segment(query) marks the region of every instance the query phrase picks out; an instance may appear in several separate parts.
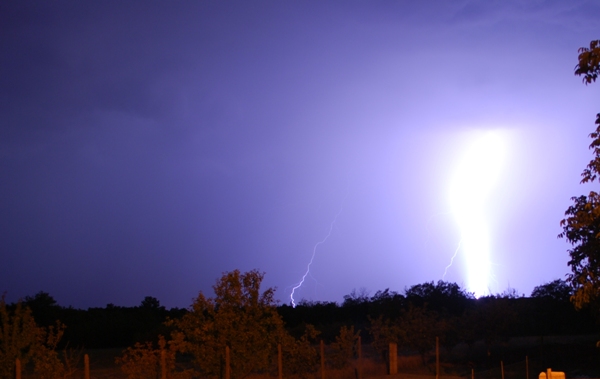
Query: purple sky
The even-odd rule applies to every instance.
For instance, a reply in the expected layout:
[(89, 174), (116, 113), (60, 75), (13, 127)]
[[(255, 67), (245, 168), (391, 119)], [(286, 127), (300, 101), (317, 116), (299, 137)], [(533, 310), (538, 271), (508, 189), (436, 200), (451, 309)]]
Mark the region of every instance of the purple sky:
[[(587, 148), (598, 107), (599, 84), (586, 86), (573, 74), (578, 48), (599, 37), (600, 4), (595, 1), (435, 1), (175, 2), (3, 2), (0, 8), (0, 285), (9, 301), (44, 290), (64, 306), (138, 305), (145, 296), (156, 296), (166, 307), (187, 307), (199, 290), (208, 291), (223, 271), (259, 269), (266, 272), (265, 285), (277, 287), (278, 298), (285, 303), (306, 269), (315, 245), (326, 237), (335, 218), (329, 238), (317, 247), (310, 274), (295, 298), (338, 302), (354, 289), (403, 291), (406, 286), (441, 279), (462, 235), (450, 207), (449, 192), (454, 172), (475, 133), (485, 130), (500, 130), (508, 136), (504, 167), (486, 205), (492, 267), (490, 291), (495, 294), (510, 287), (529, 295), (534, 286), (566, 276), (569, 244), (556, 238), (570, 198), (590, 190), (579, 184), (580, 174), (592, 155)], [(460, 251), (444, 279), (468, 286), (464, 255)]]

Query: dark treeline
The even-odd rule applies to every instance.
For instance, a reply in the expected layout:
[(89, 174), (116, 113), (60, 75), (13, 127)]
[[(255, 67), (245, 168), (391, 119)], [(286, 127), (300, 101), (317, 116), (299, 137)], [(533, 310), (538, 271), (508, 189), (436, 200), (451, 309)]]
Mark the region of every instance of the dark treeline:
[(126, 347), (142, 341), (155, 340), (159, 334), (168, 335), (168, 329), (164, 324), (167, 319), (176, 319), (187, 313), (185, 309), (174, 308), (169, 310), (159, 304), (159, 300), (153, 297), (146, 297), (139, 306), (131, 307), (125, 307), (109, 304), (104, 308), (89, 308), (85, 310), (59, 306), (51, 294), (40, 292), (33, 296), (27, 296), (21, 303), (30, 308), (37, 325), (44, 327), (52, 326), (58, 320), (66, 326), (61, 343), (62, 347), (78, 348), (82, 347), (92, 349)]
[[(447, 347), (462, 342), (469, 344), (482, 340), (488, 345), (508, 340), (512, 337), (590, 334), (598, 331), (597, 321), (590, 310), (576, 311), (569, 299), (572, 292), (564, 281), (558, 280), (537, 287), (529, 297), (520, 296), (513, 290), (508, 290), (501, 294), (476, 299), (456, 284), (442, 281), (419, 284), (408, 288), (401, 294), (387, 289), (370, 296), (363, 291), (354, 291), (344, 297), (343, 303), (301, 301), (295, 308), (289, 305), (280, 305), (278, 310), (291, 334), (297, 336), (302, 334), (306, 324), (314, 325), (325, 342), (334, 341), (342, 326), (352, 327), (360, 332), (364, 342), (372, 343), (383, 332), (389, 340), (394, 325), (401, 325), (403, 330), (425, 330), (438, 336)], [(51, 326), (59, 319), (66, 326), (62, 346), (91, 348), (124, 348), (138, 342), (157, 340), (158, 335), (168, 335), (169, 331), (164, 322), (168, 319), (179, 319), (186, 313), (186, 309), (166, 309), (154, 297), (146, 297), (139, 306), (123, 307), (110, 304), (103, 308), (78, 309), (59, 306), (49, 293), (41, 292), (25, 299), (22, 303), (30, 308), (38, 326)], [(418, 341), (414, 341), (413, 348), (418, 351)]]
[(356, 330), (361, 330), (364, 341), (372, 342), (376, 325), (381, 322), (399, 326), (405, 330), (422, 329), (438, 335), (447, 346), (453, 346), (461, 342), (469, 344), (482, 340), (488, 345), (506, 341), (512, 337), (589, 334), (598, 332), (597, 319), (589, 308), (577, 311), (570, 302), (571, 290), (563, 280), (556, 280), (535, 288), (530, 297), (519, 296), (513, 289), (500, 294), (475, 299), (473, 295), (461, 289), (457, 284), (440, 281), (421, 284), (407, 288), (403, 295), (389, 290), (379, 291), (370, 297), (355, 291), (345, 297), (342, 304), (331, 302), (300, 302), (295, 308), (285, 305), (278, 308), (290, 331), (301, 330), (304, 323), (314, 325), (321, 333), (321, 337), (326, 341), (332, 341), (342, 325), (353, 325)]

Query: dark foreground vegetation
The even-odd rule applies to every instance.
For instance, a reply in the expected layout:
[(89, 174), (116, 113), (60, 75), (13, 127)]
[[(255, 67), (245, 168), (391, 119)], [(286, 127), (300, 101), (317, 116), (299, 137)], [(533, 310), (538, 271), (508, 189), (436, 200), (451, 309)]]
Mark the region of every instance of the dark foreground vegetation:
[[(236, 271), (224, 274), (214, 286), (214, 297), (199, 295), (189, 309), (165, 309), (156, 298), (146, 297), (138, 307), (121, 307), (110, 304), (103, 308), (77, 309), (59, 306), (50, 294), (41, 292), (16, 304), (2, 304), (0, 360), (6, 367), (4, 374), (12, 376), (14, 358), (19, 357), (32, 371), (39, 362), (56, 360), (55, 365), (65, 378), (68, 365), (76, 365), (57, 352), (69, 351), (74, 352), (109, 351), (118, 352), (117, 362), (125, 378), (150, 377), (158, 372), (160, 350), (167, 352), (172, 377), (223, 376), (225, 347), (231, 350), (232, 379), (258, 374), (277, 375), (277, 345), (282, 346), (286, 376), (316, 375), (320, 367), (319, 342), (323, 341), (326, 347), (328, 369), (345, 371), (350, 378), (356, 376), (357, 340), (361, 340), (363, 363), (370, 362), (372, 374), (385, 373), (389, 342), (397, 343), (400, 357), (399, 366), (409, 372), (431, 373), (435, 369), (434, 350), (436, 337), (440, 340), (443, 372), (448, 375), (470, 376), (473, 368), (479, 377), (500, 377), (499, 366), (505, 364), (506, 378), (514, 369), (516, 377), (525, 377), (525, 359), (532, 377), (549, 367), (575, 375), (600, 377), (600, 349), (595, 347), (599, 330), (593, 307), (578, 310), (570, 303), (571, 289), (564, 281), (558, 280), (536, 287), (530, 297), (519, 296), (514, 290), (477, 299), (454, 283), (440, 281), (414, 285), (399, 293), (387, 289), (370, 295), (363, 291), (352, 291), (342, 303), (301, 301), (295, 308), (275, 303), (273, 289), (260, 290), (263, 274), (256, 271), (245, 273)], [(29, 346), (10, 347), (9, 330), (20, 324), (23, 333), (27, 334), (27, 317), (31, 317), (39, 334)]]

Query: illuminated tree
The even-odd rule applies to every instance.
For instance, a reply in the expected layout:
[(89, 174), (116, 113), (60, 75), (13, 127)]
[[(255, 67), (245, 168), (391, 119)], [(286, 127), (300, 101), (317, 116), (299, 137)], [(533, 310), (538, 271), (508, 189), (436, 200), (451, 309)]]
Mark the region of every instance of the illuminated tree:
[(600, 73), (600, 40), (595, 40), (590, 42), (590, 48), (583, 47), (579, 49), (578, 63), (575, 70), (575, 74), (584, 77), (583, 82), (587, 84), (595, 81)]
[(121, 369), (128, 379), (139, 379), (156, 378), (160, 377), (162, 370), (165, 370), (169, 378), (174, 379), (188, 379), (194, 376), (191, 369), (183, 370), (178, 370), (176, 363), (176, 354), (183, 351), (183, 334), (176, 332), (171, 335), (172, 339), (168, 343), (162, 335), (159, 338), (157, 346), (151, 342), (141, 343), (137, 343), (132, 347), (126, 349), (121, 357), (116, 357), (116, 363), (121, 366)]
[[(587, 196), (572, 197), (573, 203), (565, 213), (565, 217), (560, 223), (563, 230), (559, 235), (574, 246), (569, 251), (570, 259), (568, 263), (572, 272), (567, 279), (574, 290), (574, 294), (571, 299), (578, 309), (598, 299), (600, 292), (600, 195), (592, 190)], [(575, 70), (575, 75), (583, 76), (583, 81), (586, 85), (595, 82), (600, 72), (600, 40), (591, 41), (589, 49), (584, 47), (579, 49), (578, 63)], [(583, 171), (581, 183), (591, 183), (597, 180), (600, 173), (600, 112), (596, 117), (596, 130), (590, 134), (592, 141), (589, 147), (594, 152), (594, 157)]]
[(400, 327), (399, 323), (388, 318), (384, 318), (381, 314), (379, 317), (374, 319), (369, 316), (370, 325), (369, 330), (373, 340), (372, 345), (373, 347), (387, 363), (388, 357), (387, 355), (388, 343), (399, 343), (401, 340), (403, 335), (403, 331)]
[(351, 360), (354, 358), (356, 349), (356, 343), (360, 334), (360, 331), (354, 332), (354, 326), (349, 327), (343, 326), (340, 329), (339, 333), (331, 347), (332, 347), (333, 353), (330, 359), (331, 363), (334, 368), (344, 368), (350, 365)]
[(6, 303), (3, 295), (0, 299), (0, 378), (7, 378), (15, 377), (15, 363), (18, 358), (24, 368), (29, 362), (33, 362), (34, 370), (38, 377), (43, 379), (48, 378), (66, 377), (70, 374), (56, 352), (56, 347), (63, 334), (64, 326), (56, 320), (56, 325), (45, 328), (39, 327), (35, 322), (30, 309), (26, 307), (20, 302), (10, 307)]
[(186, 340), (186, 350), (194, 356), (197, 368), (204, 374), (222, 377), (225, 367), (225, 356), (226, 346), (230, 349), (231, 376), (235, 379), (242, 379), (254, 371), (267, 371), (277, 351), (277, 344), (284, 342), (285, 332), (282, 319), (277, 312), (273, 287), (261, 292), (260, 287), (264, 274), (254, 270), (244, 274), (236, 270), (224, 274), (213, 287), (215, 294), (215, 298), (208, 298), (201, 292), (192, 305), (192, 310), (174, 324), (183, 332)]
[(302, 378), (311, 378), (315, 376), (311, 375), (319, 369), (319, 355), (317, 351), (314, 347), (319, 332), (310, 324), (306, 324), (302, 335), (297, 339), (289, 334), (284, 335), (282, 341), (283, 369), (284, 376), (298, 376)]

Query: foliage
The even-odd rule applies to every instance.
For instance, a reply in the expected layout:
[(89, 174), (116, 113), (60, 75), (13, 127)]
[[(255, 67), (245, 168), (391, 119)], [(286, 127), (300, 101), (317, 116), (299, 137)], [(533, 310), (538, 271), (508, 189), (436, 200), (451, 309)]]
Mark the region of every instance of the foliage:
[(74, 372), (73, 366), (69, 356), (65, 355), (65, 365), (61, 360), (56, 348), (64, 332), (64, 325), (57, 321), (54, 326), (50, 326), (46, 328), (39, 327), (35, 322), (31, 310), (19, 302), (10, 309), (6, 304), (4, 296), (0, 300), (0, 377), (15, 377), (15, 360), (20, 359), (23, 368), (32, 361), (35, 374), (41, 379), (50, 379), (67, 377)]
[(0, 377), (7, 378), (15, 376), (14, 371), (15, 363), (16, 359), (20, 359), (23, 366), (27, 364), (32, 358), (33, 352), (33, 347), (39, 342), (41, 330), (37, 327), (29, 309), (23, 307), (21, 303), (17, 304), (12, 313), (8, 311), (4, 295), (0, 301)]
[(46, 292), (41, 291), (32, 296), (26, 296), (23, 301), (23, 306), (30, 309), (37, 325), (40, 326), (45, 327), (53, 325), (59, 317), (60, 307), (52, 296)]
[(414, 297), (428, 298), (443, 297), (458, 298), (465, 297), (469, 297), (469, 294), (463, 290), (455, 283), (447, 282), (440, 280), (436, 283), (432, 282), (427, 282), (411, 286), (404, 290), (407, 298)]
[(384, 360), (387, 360), (387, 354), (389, 343), (397, 343), (400, 341), (401, 331), (399, 324), (391, 320), (380, 315), (379, 317), (375, 318), (369, 317), (370, 324), (369, 331), (373, 339), (372, 346)]
[[(163, 335), (159, 336), (158, 347), (155, 348), (153, 343), (149, 342), (143, 343), (137, 343), (132, 347), (127, 348), (124, 352), (122, 356), (116, 359), (116, 363), (121, 366), (121, 370), (125, 373), (128, 379), (157, 379), (161, 377), (162, 364), (164, 364), (169, 378), (178, 379), (190, 378), (192, 374), (191, 370), (176, 371), (176, 354), (182, 350), (183, 344), (183, 335), (174, 332), (172, 340), (167, 343)], [(160, 356), (164, 356), (164, 362), (160, 362), (163, 358)]]
[(186, 341), (186, 351), (194, 356), (194, 363), (203, 374), (221, 376), (224, 371), (226, 345), (231, 349), (230, 362), (232, 379), (241, 379), (253, 372), (268, 370), (270, 362), (277, 350), (277, 344), (283, 342), (285, 333), (282, 320), (275, 308), (274, 289), (270, 288), (261, 293), (260, 287), (264, 274), (255, 270), (245, 273), (236, 270), (224, 274), (213, 287), (215, 294), (215, 298), (208, 298), (201, 292), (193, 303), (190, 311), (180, 320), (175, 321), (175, 325), (184, 334)]
[(531, 293), (531, 297), (536, 298), (545, 298), (554, 300), (564, 302), (569, 300), (572, 294), (572, 289), (565, 280), (557, 279), (555, 280), (535, 287)]
[(161, 306), (159, 301), (156, 297), (147, 296), (142, 300), (141, 305), (140, 305), (142, 309), (155, 311), (158, 310), (164, 310), (166, 309), (162, 306)]
[(435, 346), (435, 338), (440, 337), (443, 341), (446, 329), (445, 322), (439, 318), (436, 312), (428, 310), (426, 306), (417, 307), (410, 303), (407, 309), (402, 310), (400, 318), (393, 320), (388, 319), (381, 316), (376, 319), (370, 319), (371, 323), (370, 332), (373, 338), (373, 347), (385, 358), (389, 343), (393, 342), (419, 353), (424, 361), (427, 353)]
[(405, 291), (406, 300), (414, 305), (419, 307), (427, 305), (429, 309), (442, 313), (449, 313), (459, 315), (463, 312), (469, 300), (474, 299), (474, 295), (460, 288), (457, 284), (440, 280), (436, 283), (432, 282), (427, 282), (409, 287)]
[[(477, 299), (478, 306), (465, 314), (464, 320), (466, 321), (465, 328), (470, 328), (472, 330), (466, 329), (467, 333), (467, 338), (472, 338), (470, 331), (475, 331), (475, 336), (483, 339), (488, 349), (495, 343), (508, 340), (510, 332), (514, 327), (517, 320), (517, 314), (513, 306), (519, 298), (501, 297), (497, 297), (491, 296)], [(465, 342), (475, 342), (471, 339)]]
[(344, 295), (344, 300), (342, 306), (350, 306), (362, 304), (369, 302), (369, 291), (365, 287), (361, 287), (358, 291), (354, 288), (349, 295)]
[[(572, 272), (567, 279), (574, 290), (572, 300), (578, 309), (598, 299), (600, 291), (600, 195), (593, 190), (586, 196), (572, 197), (573, 204), (565, 211), (565, 217), (560, 224), (563, 229), (558, 238), (564, 238), (574, 246), (569, 251), (570, 259), (568, 263)], [(589, 49), (584, 47), (579, 49), (578, 63), (575, 70), (575, 75), (583, 76), (583, 80), (586, 85), (596, 80), (600, 71), (600, 41), (591, 41)], [(596, 130), (590, 134), (592, 141), (589, 147), (593, 152), (594, 156), (582, 173), (582, 183), (591, 183), (597, 180), (600, 169), (600, 112), (596, 117)]]
[[(569, 207), (565, 213), (567, 217), (561, 221), (563, 232), (558, 236), (568, 240), (574, 247), (569, 250), (570, 259), (568, 263), (572, 272), (568, 277), (569, 282), (575, 291), (572, 299), (578, 309), (595, 300), (600, 289), (600, 199), (597, 193), (592, 191), (588, 196), (573, 197), (574, 204)], [(598, 124), (600, 128), (600, 118)]]
[(500, 293), (499, 293), (494, 296), (498, 298), (511, 299), (516, 299), (524, 297), (524, 294), (520, 293), (519, 292), (518, 290), (509, 286), (505, 289), (505, 290)]
[(393, 301), (395, 299), (399, 298), (403, 298), (403, 296), (399, 294), (395, 291), (390, 291), (388, 287), (384, 290), (379, 290), (371, 297), (370, 301), (376, 303), (389, 301)]
[(64, 332), (64, 326), (58, 320), (55, 326), (51, 326), (46, 329), (40, 328), (38, 343), (34, 344), (32, 347), (34, 367), (34, 371), (39, 379), (52, 379), (65, 377), (67, 373), (65, 369), (65, 366), (61, 360), (56, 348), (61, 339)]
[(401, 341), (402, 345), (417, 351), (421, 356), (424, 362), (426, 355), (435, 345), (435, 337), (443, 338), (445, 326), (442, 320), (440, 320), (436, 312), (428, 310), (426, 306), (420, 307), (416, 307), (411, 304), (408, 309), (404, 311), (401, 317), (400, 322), (401, 335), (402, 339)]
[(373, 315), (377, 314), (392, 318), (398, 317), (401, 309), (405, 301), (405, 297), (402, 295), (394, 291), (390, 291), (387, 287), (384, 291), (379, 290), (371, 297), (368, 309), (368, 314)]
[(578, 63), (575, 70), (575, 75), (582, 76), (583, 74), (583, 82), (587, 84), (595, 81), (600, 73), (600, 40), (592, 40), (589, 48), (583, 47), (579, 49)]
[(304, 326), (304, 332), (299, 339), (295, 339), (291, 335), (285, 334), (282, 340), (282, 350), (283, 372), (286, 377), (292, 375), (299, 375), (303, 377), (308, 377), (318, 369), (319, 357), (317, 350), (313, 346), (319, 333), (312, 325), (308, 324)]
[(356, 352), (356, 345), (361, 331), (354, 332), (354, 326), (347, 327), (343, 325), (340, 329), (339, 334), (336, 338), (334, 343), (331, 345), (333, 353), (329, 360), (334, 368), (340, 369), (343, 368), (348, 367)]

